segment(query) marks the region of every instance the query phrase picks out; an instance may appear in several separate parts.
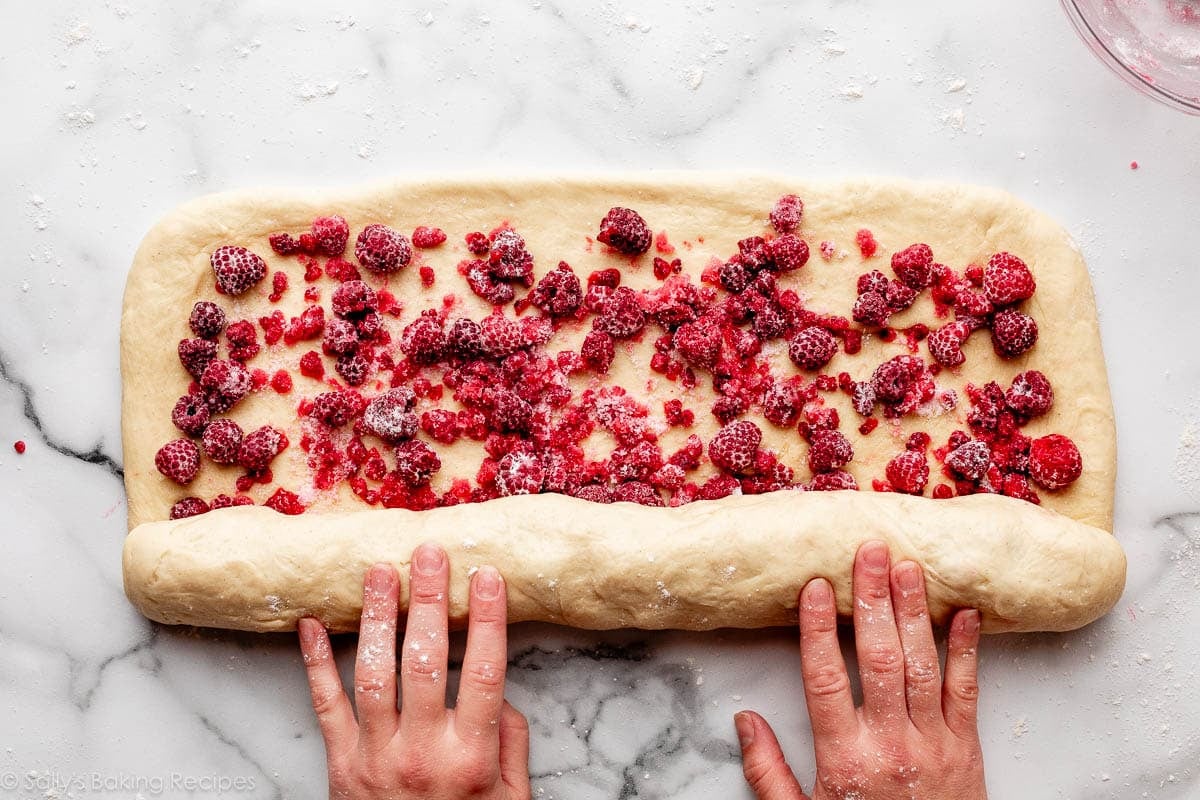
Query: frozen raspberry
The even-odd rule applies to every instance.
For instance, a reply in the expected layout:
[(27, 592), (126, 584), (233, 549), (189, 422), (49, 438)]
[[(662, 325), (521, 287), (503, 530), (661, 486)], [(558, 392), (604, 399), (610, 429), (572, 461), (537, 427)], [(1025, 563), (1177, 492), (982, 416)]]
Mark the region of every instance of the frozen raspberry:
[(636, 211), (621, 207), (612, 207), (601, 222), (597, 238), (601, 242), (627, 255), (635, 256), (646, 252), (651, 246), (653, 235), (645, 220)]
[(284, 515), (298, 515), (304, 512), (305, 508), (298, 495), (280, 486), (262, 505)]
[(363, 400), (356, 392), (334, 391), (318, 394), (313, 398), (309, 416), (320, 421), (331, 428), (336, 428), (346, 424), (357, 416), (363, 409)]
[(419, 317), (404, 328), (400, 340), (400, 350), (416, 364), (435, 364), (443, 357), (446, 344), (446, 337), (436, 311), (429, 310), (422, 313)]
[(911, 450), (905, 450), (890, 461), (886, 467), (886, 476), (893, 489), (898, 492), (909, 494), (918, 495), (922, 493), (928, 481), (929, 475), (929, 468), (926, 457), (923, 453)]
[(196, 497), (185, 497), (176, 502), (172, 507), (168, 518), (173, 520), (186, 518), (206, 513), (210, 510), (210, 506), (203, 499)]
[(271, 248), (277, 254), (284, 257), (293, 255), (300, 251), (300, 242), (290, 234), (285, 232), (281, 232), (272, 234), (268, 237)]
[(871, 291), (881, 295), (886, 295), (889, 285), (889, 281), (883, 273), (878, 270), (874, 270), (859, 275), (856, 285), (856, 294), (861, 295)]
[(483, 352), (482, 330), (480, 325), (473, 320), (466, 318), (460, 318), (451, 325), (447, 335), (447, 348), (450, 353), (463, 361), (467, 361), (479, 357)]
[(572, 496), (584, 500), (595, 503), (610, 504), (614, 502), (612, 490), (608, 486), (597, 484), (593, 484), (581, 487), (572, 492)]
[(349, 236), (349, 228), (345, 218), (336, 215), (325, 217), (319, 217), (313, 220), (310, 230), (313, 241), (313, 252), (330, 257), (340, 257), (345, 251)]
[(991, 450), (987, 443), (981, 440), (970, 440), (960, 445), (948, 453), (945, 460), (945, 465), (963, 478), (972, 481), (979, 481), (986, 474), (991, 463)]
[(939, 363), (948, 367), (956, 367), (965, 362), (965, 356), (962, 350), (962, 346), (972, 331), (971, 326), (961, 321), (954, 321), (946, 324), (929, 335), (927, 339), (927, 344), (931, 356)]
[(897, 356), (877, 366), (872, 375), (871, 382), (875, 397), (884, 403), (895, 404), (902, 402), (906, 397), (910, 389), (925, 369), (922, 360), (908, 356)]
[(741, 262), (752, 273), (756, 273), (773, 265), (770, 251), (764, 238), (760, 236), (751, 236), (737, 242)]
[(863, 259), (868, 259), (872, 257), (876, 254), (878, 248), (878, 244), (872, 232), (867, 229), (861, 229), (856, 233), (855, 240)]
[(488, 238), (484, 233), (476, 231), (467, 234), (464, 238), (468, 251), (475, 255), (479, 256), (487, 254), (490, 249), (490, 242)]
[(594, 319), (593, 328), (607, 333), (615, 339), (629, 338), (641, 331), (645, 324), (645, 315), (638, 300), (638, 295), (627, 287), (618, 287), (605, 302), (599, 316)]
[(889, 312), (897, 313), (910, 307), (916, 299), (918, 292), (901, 282), (893, 280), (889, 282), (884, 296)]
[(1033, 318), (1021, 312), (1009, 309), (996, 313), (992, 322), (992, 341), (995, 352), (1002, 357), (1015, 357), (1027, 351), (1034, 346), (1038, 338), (1038, 326)]
[(931, 249), (927, 244), (919, 243), (910, 246), (892, 255), (891, 264), (893, 270), (899, 280), (914, 290), (919, 291), (929, 286), (933, 278), (933, 254)]
[(1050, 382), (1042, 372), (1035, 370), (1029, 370), (1014, 377), (1011, 387), (1005, 395), (1005, 400), (1009, 408), (1026, 419), (1033, 418), (1046, 414), (1053, 402), (1053, 392)]
[(796, 231), (801, 224), (804, 206), (802, 199), (792, 193), (780, 197), (776, 202), (769, 216), (772, 225), (779, 234), (790, 234)]
[(922, 452), (926, 451), (931, 443), (931, 438), (929, 434), (923, 431), (917, 431), (910, 435), (905, 444), (906, 449)]
[(227, 328), (226, 333), (230, 348), (230, 358), (244, 363), (255, 356), (261, 350), (257, 342), (257, 330), (252, 322), (245, 320), (240, 320), (230, 324)]
[(412, 412), (415, 402), (414, 391), (401, 385), (375, 397), (367, 404), (362, 416), (362, 427), (365, 432), (374, 435), (392, 445), (411, 438), (415, 435), (419, 424), (417, 416)]
[(730, 475), (722, 474), (714, 476), (700, 486), (696, 496), (696, 500), (714, 500), (740, 493), (741, 489), (740, 480)]
[(607, 374), (609, 368), (615, 357), (615, 343), (613, 337), (604, 331), (594, 330), (585, 335), (580, 354), (585, 367), (598, 374)]
[(812, 326), (802, 330), (790, 341), (788, 350), (790, 358), (797, 366), (807, 370), (818, 370), (827, 365), (833, 357), (837, 350), (837, 342), (833, 335), (826, 329), (818, 326)]
[(533, 415), (533, 407), (513, 391), (508, 389), (497, 389), (492, 396), (493, 406), (489, 417), (492, 428), (500, 433), (525, 433), (529, 431)]
[(656, 278), (660, 280), (664, 280), (670, 276), (682, 272), (682, 264), (681, 259), (676, 258), (669, 261), (660, 257), (655, 257), (653, 263), (653, 272)]
[(315, 379), (320, 379), (324, 374), (324, 365), (319, 355), (314, 351), (309, 351), (302, 355), (299, 361), (299, 369), (302, 375)]
[(495, 359), (503, 359), (527, 346), (529, 342), (525, 339), (521, 326), (517, 321), (499, 314), (491, 314), (483, 319), (480, 325), (480, 332), (482, 349), (485, 354)]
[(503, 305), (511, 301), (515, 297), (515, 292), (512, 286), (499, 280), (490, 270), (487, 262), (477, 260), (460, 265), (460, 271), (464, 274), (470, 288), (478, 296), (493, 305)]
[(673, 427), (689, 427), (694, 423), (695, 417), (694, 412), (689, 409), (684, 408), (681, 400), (677, 399), (671, 399), (664, 402), (664, 417), (668, 424)]
[(412, 253), (410, 243), (405, 236), (383, 224), (376, 223), (367, 226), (362, 230), (356, 240), (355, 255), (359, 262), (368, 270), (378, 273), (394, 273), (409, 263)]
[(560, 261), (557, 268), (543, 276), (530, 296), (532, 304), (552, 317), (561, 317), (573, 315), (579, 308), (583, 299), (582, 287), (579, 279), (565, 261)]
[(365, 355), (360, 352), (338, 355), (335, 364), (335, 370), (349, 386), (361, 386), (366, 380), (370, 370), (371, 362)]
[(776, 269), (780, 272), (790, 272), (805, 266), (810, 256), (810, 251), (808, 243), (793, 233), (786, 233), (769, 242), (769, 248), (770, 254)]
[(616, 486), (613, 491), (613, 502), (631, 502), (646, 506), (661, 507), (665, 505), (660, 495), (651, 485), (638, 481), (627, 481)]
[(857, 413), (864, 417), (869, 417), (873, 413), (876, 401), (876, 396), (873, 384), (870, 380), (854, 383), (851, 390), (852, 405)]
[(250, 497), (243, 495), (237, 495), (231, 496), (223, 494), (219, 494), (211, 503), (212, 510), (237, 506), (242, 506), (253, 505), (253, 501)]
[(493, 232), (491, 239), (491, 246), (488, 261), (490, 273), (495, 277), (505, 281), (518, 280), (527, 286), (532, 283), (533, 265), (532, 255), (526, 250), (525, 240), (512, 228), (503, 227)]
[(357, 318), (378, 308), (378, 297), (376, 293), (371, 287), (361, 280), (350, 280), (340, 283), (333, 293), (331, 300), (331, 308), (337, 316), (345, 318)]
[(261, 281), (267, 275), (267, 266), (261, 257), (240, 246), (225, 245), (214, 250), (210, 257), (210, 262), (215, 275), (218, 288), (227, 295), (241, 295)]
[(868, 291), (858, 296), (853, 307), (852, 316), (855, 321), (869, 327), (881, 327), (885, 325), (891, 312), (885, 296), (874, 291)]
[(278, 302), (282, 298), (288, 287), (288, 278), (287, 274), (281, 271), (276, 271), (272, 276), (272, 290), (268, 300), (273, 303)]
[(752, 333), (758, 340), (765, 342), (782, 335), (786, 328), (787, 322), (783, 314), (772, 306), (767, 306), (755, 315), (752, 325)]
[(200, 453), (195, 443), (189, 439), (176, 439), (161, 447), (157, 452), (155, 458), (155, 464), (159, 472), (171, 480), (181, 485), (187, 485), (195, 478), (200, 466)]
[(334, 318), (325, 324), (322, 345), (323, 351), (330, 355), (341, 355), (355, 352), (359, 345), (359, 337), (358, 330), (352, 322), (341, 318)]
[(762, 435), (761, 431), (756, 424), (747, 420), (741, 420), (727, 425), (720, 429), (709, 444), (708, 451), (710, 459), (717, 467), (738, 475), (752, 474)]
[(616, 481), (638, 480), (645, 481), (665, 463), (661, 449), (655, 442), (640, 441), (628, 446), (619, 446), (611, 453), (608, 465), (611, 476)]
[(420, 426), (432, 439), (443, 444), (451, 444), (459, 438), (461, 431), (457, 423), (457, 416), (454, 412), (443, 409), (431, 409), (422, 414), (420, 420)]
[(1000, 252), (991, 257), (983, 274), (983, 290), (990, 301), (997, 306), (1006, 306), (1019, 302), (1032, 296), (1036, 288), (1034, 279), (1026, 264), (1020, 258), (1005, 252)]
[(215, 339), (225, 327), (226, 321), (226, 315), (222, 308), (215, 303), (208, 301), (198, 301), (193, 307), (189, 320), (189, 326), (195, 336), (205, 339)]
[(808, 486), (810, 491), (827, 491), (858, 490), (857, 480), (849, 473), (841, 470), (835, 470), (814, 475)]
[(808, 455), (808, 464), (813, 474), (827, 472), (841, 468), (853, 458), (853, 452), (850, 442), (843, 434), (836, 430), (822, 429), (813, 432), (810, 441), (810, 447)]
[(762, 403), (764, 417), (770, 422), (777, 426), (787, 428), (795, 424), (798, 419), (803, 403), (803, 399), (791, 383), (781, 382), (772, 382), (764, 392)]
[(428, 249), (437, 247), (444, 243), (447, 239), (447, 234), (441, 229), (436, 227), (422, 226), (418, 226), (414, 231), (412, 235), (412, 244), (417, 247), (423, 249)]
[(721, 267), (718, 273), (718, 279), (722, 287), (731, 294), (739, 294), (744, 292), (750, 281), (751, 273), (740, 260), (730, 260)]
[(1034, 482), (1048, 490), (1055, 491), (1066, 487), (1079, 478), (1082, 472), (1082, 459), (1079, 450), (1071, 439), (1058, 433), (1034, 439), (1030, 447), (1029, 458), (1029, 473)]
[(191, 437), (195, 437), (202, 434), (210, 419), (210, 412), (202, 395), (194, 394), (189, 394), (179, 398), (172, 411), (172, 421), (182, 432)]
[(968, 317), (980, 320), (984, 320), (995, 311), (993, 304), (984, 293), (970, 289), (961, 289), (956, 293), (953, 304), (957, 318)]
[(263, 426), (244, 436), (238, 449), (237, 462), (246, 469), (253, 472), (259, 472), (266, 469), (272, 460), (282, 452), (289, 444), (288, 440), (283, 431), (270, 426)]
[(243, 432), (240, 426), (233, 420), (223, 418), (212, 421), (205, 431), (201, 443), (204, 453), (209, 459), (218, 464), (227, 465), (233, 464), (238, 462), (239, 449), (243, 439)]
[(252, 378), (249, 371), (239, 363), (235, 361), (217, 359), (211, 362), (206, 368), (200, 380), (200, 385), (203, 390), (211, 413), (221, 413), (231, 408), (249, 393), (252, 387)]
[(500, 458), (495, 478), (496, 488), (501, 496), (508, 496), (526, 494), (536, 494), (541, 491), (545, 478), (545, 470), (541, 460), (534, 455), (526, 452), (511, 452)]
[(441, 462), (436, 452), (420, 439), (411, 439), (398, 444), (394, 450), (396, 462), (395, 472), (398, 478), (410, 487), (415, 488), (428, 484), (431, 476), (441, 468)]
[(193, 338), (181, 340), (177, 349), (179, 358), (186, 371), (194, 378), (199, 379), (207, 368), (217, 356), (217, 346), (215, 342), (205, 339)]

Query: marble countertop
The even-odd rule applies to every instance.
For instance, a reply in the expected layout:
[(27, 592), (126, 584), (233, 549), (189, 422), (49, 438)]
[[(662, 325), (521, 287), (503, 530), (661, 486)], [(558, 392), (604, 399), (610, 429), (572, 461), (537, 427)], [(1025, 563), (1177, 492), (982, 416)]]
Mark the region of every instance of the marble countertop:
[[(981, 721), (991, 794), (996, 798), (1195, 798), (1200, 793), (1200, 362), (1192, 329), (1199, 287), (1196, 210), (1200, 205), (1200, 121), (1155, 105), (1118, 82), (1079, 43), (1056, 3), (643, 2), (195, 3), (53, 1), (7, 8), (9, 42), (0, 57), (6, 116), (0, 167), (4, 246), (0, 327), (0, 493), (7, 520), (0, 576), (0, 797), (159, 796), (216, 796), (220, 779), (244, 778), (253, 786), (224, 796), (311, 798), (324, 793), (324, 756), (293, 638), (179, 630), (149, 625), (124, 600), (118, 559), (125, 525), (119, 430), (118, 321), (125, 272), (140, 237), (167, 209), (201, 193), (256, 184), (333, 185), (422, 171), (756, 168), (800, 175), (889, 174), (974, 182), (1008, 189), (1057, 217), (1078, 240), (1093, 271), (1121, 439), (1116, 530), (1131, 559), (1127, 592), (1112, 615), (1075, 634), (993, 637), (983, 644)], [(536, 798), (745, 798), (731, 715), (746, 706), (766, 713), (805, 785), (812, 780), (811, 742), (800, 692), (797, 649), (791, 631), (646, 634), (519, 626), (512, 631), (510, 699), (530, 717)], [(348, 678), (352, 660), (348, 641), (338, 651)]]

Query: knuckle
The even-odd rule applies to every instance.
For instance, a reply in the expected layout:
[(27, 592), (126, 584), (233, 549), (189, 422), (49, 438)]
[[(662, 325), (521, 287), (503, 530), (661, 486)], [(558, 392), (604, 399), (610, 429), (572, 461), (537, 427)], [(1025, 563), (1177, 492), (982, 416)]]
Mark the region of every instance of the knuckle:
[(899, 674), (903, 668), (903, 660), (898, 648), (886, 642), (872, 642), (865, 645), (861, 657), (862, 663), (869, 672), (879, 675), (892, 675)]
[(849, 680), (845, 670), (834, 664), (820, 664), (815, 666), (811, 665), (804, 671), (804, 680), (810, 694), (819, 697), (827, 697), (840, 694), (849, 690)]
[(862, 599), (871, 600), (881, 603), (886, 602), (890, 602), (891, 596), (891, 592), (890, 587), (886, 581), (880, 580), (870, 580), (861, 582), (855, 593)]
[(332, 714), (337, 707), (342, 693), (341, 687), (325, 686), (317, 686), (311, 692), (314, 711), (318, 717), (326, 717)]
[(909, 659), (906, 664), (906, 680), (910, 685), (921, 689), (925, 689), (937, 683), (940, 675), (935, 665), (924, 659)]
[(979, 694), (979, 687), (977, 681), (966, 679), (960, 679), (951, 684), (950, 689), (954, 698), (964, 703), (973, 704), (977, 701)]
[(505, 682), (505, 664), (485, 660), (481, 661), (471, 661), (463, 666), (463, 679), (467, 682), (480, 688), (489, 689), (498, 689), (503, 687)]
[(483, 795), (493, 788), (499, 780), (499, 763), (490, 764), (480, 760), (471, 760), (459, 765), (456, 771), (456, 782), (463, 796)]
[(406, 675), (436, 680), (441, 677), (445, 670), (446, 656), (441, 652), (435, 652), (431, 649), (418, 652), (406, 651), (403, 661), (403, 667)]
[(812, 635), (823, 636), (837, 633), (837, 619), (835, 614), (831, 612), (827, 613), (815, 610), (804, 609), (801, 614), (802, 632), (806, 635)]
[(434, 578), (417, 578), (412, 580), (410, 588), (410, 604), (415, 605), (429, 605), (443, 603), (446, 597), (446, 587), (444, 581)]
[(748, 783), (757, 791), (763, 789), (780, 770), (786, 770), (787, 766), (781, 754), (776, 753), (767, 755), (756, 754), (750, 755), (744, 759), (743, 766), (744, 775)]

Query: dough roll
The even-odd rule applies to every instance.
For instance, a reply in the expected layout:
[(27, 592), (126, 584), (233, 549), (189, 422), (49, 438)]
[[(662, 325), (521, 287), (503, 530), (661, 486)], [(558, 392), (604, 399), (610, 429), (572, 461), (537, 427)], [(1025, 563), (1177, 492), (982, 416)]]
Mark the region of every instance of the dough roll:
[(510, 622), (543, 621), (590, 629), (636, 628), (701, 630), (794, 624), (799, 588), (818, 575), (833, 581), (840, 615), (851, 614), (851, 562), (860, 543), (877, 537), (889, 543), (894, 560), (913, 559), (925, 569), (932, 617), (943, 624), (958, 607), (979, 608), (984, 632), (1063, 631), (1084, 626), (1113, 608), (1123, 590), (1126, 566), (1124, 552), (1110, 533), (1028, 503), (994, 495), (976, 495), (938, 501), (889, 493), (787, 491), (694, 503), (671, 510), (626, 503), (596, 504), (562, 495), (519, 496), (420, 512), (398, 510), (285, 516), (263, 507), (235, 507), (186, 519), (141, 524), (126, 539), (123, 561), (126, 593), (143, 614), (158, 622), (257, 631), (293, 631), (299, 618), (313, 615), (334, 631), (357, 630), (364, 572), (373, 562), (393, 562), (401, 572), (401, 607), (407, 606), (408, 564), (416, 544), (435, 540), (448, 551), (451, 567), (450, 610), (453, 624), (466, 622), (469, 575), (480, 565), (494, 565), (507, 580)]

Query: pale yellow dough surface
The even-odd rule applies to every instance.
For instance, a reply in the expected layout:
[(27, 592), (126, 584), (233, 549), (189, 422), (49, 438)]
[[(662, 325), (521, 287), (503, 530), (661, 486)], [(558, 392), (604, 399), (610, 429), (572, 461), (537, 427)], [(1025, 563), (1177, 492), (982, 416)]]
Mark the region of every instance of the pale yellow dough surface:
[[(454, 566), (456, 613), (461, 614), (468, 566), (495, 563), (509, 579), (513, 619), (540, 619), (587, 627), (706, 628), (781, 624), (795, 617), (795, 592), (813, 574), (833, 579), (846, 612), (853, 547), (877, 535), (924, 564), (939, 617), (952, 607), (977, 604), (984, 612), (985, 630), (1060, 630), (1085, 624), (1111, 608), (1124, 584), (1124, 556), (1110, 533), (1115, 469), (1115, 431), (1090, 282), (1079, 252), (1057, 224), (1002, 192), (972, 187), (875, 179), (828, 184), (740, 174), (642, 174), (625, 176), (400, 181), (340, 192), (248, 191), (201, 198), (174, 211), (148, 234), (136, 256), (127, 286), (122, 325), (123, 423), (130, 529), (125, 555), (126, 591), (143, 613), (159, 621), (258, 630), (291, 629), (302, 613), (313, 613), (341, 630), (355, 627), (363, 569), (377, 559), (404, 565), (414, 544), (431, 537), (448, 546)], [(713, 258), (727, 259), (739, 238), (768, 232), (767, 211), (785, 193), (798, 193), (806, 202), (802, 234), (814, 252), (806, 268), (782, 277), (780, 288), (795, 288), (813, 310), (849, 316), (857, 274), (876, 267), (890, 276), (889, 254), (919, 240), (932, 246), (936, 260), (960, 270), (1004, 249), (1022, 256), (1036, 276), (1038, 291), (1022, 308), (1039, 322), (1039, 344), (1022, 358), (1003, 361), (993, 356), (986, 331), (971, 336), (962, 369), (942, 372), (937, 384), (959, 391), (959, 408), (943, 416), (907, 418), (863, 438), (844, 394), (828, 395), (856, 452), (847, 468), (867, 491), (738, 497), (671, 510), (617, 504), (605, 507), (550, 494), (423, 512), (369, 510), (349, 492), (302, 493), (311, 510), (295, 518), (260, 509), (229, 509), (178, 522), (165, 521), (170, 505), (181, 496), (231, 492), (236, 470), (207, 464), (186, 492), (158, 474), (153, 463), (156, 448), (178, 435), (169, 412), (188, 382), (174, 350), (196, 299), (216, 299), (236, 318), (255, 318), (278, 307), (291, 317), (301, 311), (303, 280), (294, 260), (274, 256), (265, 237), (279, 230), (302, 232), (316, 215), (336, 213), (348, 218), (352, 237), (367, 224), (381, 221), (405, 233), (422, 224), (441, 226), (451, 238), (439, 249), (416, 252), (438, 275), (433, 289), (421, 288), (414, 262), (387, 285), (407, 305), (398, 327), (451, 292), (463, 299), (456, 312), (481, 317), (489, 309), (473, 297), (453, 267), (467, 255), (461, 237), (508, 222), (526, 238), (539, 277), (565, 258), (582, 278), (595, 269), (618, 266), (625, 286), (652, 287), (651, 253), (635, 261), (588, 245), (609, 206), (637, 208), (655, 231), (665, 230), (694, 280)], [(1054, 384), (1056, 407), (1025, 429), (1032, 436), (1063, 432), (1077, 442), (1085, 467), (1082, 478), (1062, 493), (1041, 492), (1043, 508), (999, 496), (944, 501), (875, 494), (869, 487), (913, 430), (925, 430), (938, 442), (966, 423), (965, 383), (1008, 382), (1030, 367), (1044, 371)], [(654, 332), (637, 345), (620, 345), (608, 382), (635, 391), (660, 416), (663, 399), (678, 397), (697, 413), (693, 429), (666, 431), (659, 440), (668, 454), (692, 431), (708, 442), (719, 426), (708, 411), (715, 396), (706, 380), (688, 393), (672, 382), (646, 380)], [(236, 301), (215, 296), (207, 255), (221, 244), (244, 244), (290, 276), (292, 288), (279, 306), (266, 303), (267, 283)], [(324, 387), (297, 374), (294, 394), (255, 393), (230, 413), (246, 430), (270, 422), (299, 440), (294, 404)], [(864, 379), (878, 362), (907, 350), (869, 335), (859, 356), (836, 355), (826, 371)], [(473, 477), (483, 450), (466, 441), (438, 448), (444, 465), (433, 486), (443, 490), (451, 477)], [(251, 491), (259, 503), (278, 485), (298, 490), (310, 480), (301, 449), (293, 445), (273, 465), (277, 483)], [(760, 422), (765, 442), (805, 480), (807, 446), (798, 435)], [(892, 324), (937, 324), (927, 292)], [(249, 367), (293, 369), (301, 349), (261, 353)], [(854, 245), (854, 233), (868, 227), (880, 243), (880, 255), (864, 263)], [(554, 349), (578, 345), (586, 326), (558, 334)], [(793, 369), (781, 347), (769, 359), (784, 376)], [(817, 252), (821, 240), (833, 241), (841, 252), (829, 262)], [(606, 433), (587, 442), (600, 456), (613, 446)]]

